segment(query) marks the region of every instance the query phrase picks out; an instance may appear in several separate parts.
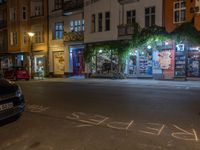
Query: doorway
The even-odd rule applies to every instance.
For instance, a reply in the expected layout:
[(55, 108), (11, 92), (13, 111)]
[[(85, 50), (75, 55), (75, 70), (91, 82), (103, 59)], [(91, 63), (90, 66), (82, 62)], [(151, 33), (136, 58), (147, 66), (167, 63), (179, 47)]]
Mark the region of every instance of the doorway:
[(83, 75), (85, 68), (84, 62), (83, 49), (78, 48), (74, 48), (70, 50), (70, 51), (72, 58), (71, 57), (72, 61), (71, 59), (72, 63), (72, 67), (73, 71), (72, 70), (73, 76), (78, 76)]

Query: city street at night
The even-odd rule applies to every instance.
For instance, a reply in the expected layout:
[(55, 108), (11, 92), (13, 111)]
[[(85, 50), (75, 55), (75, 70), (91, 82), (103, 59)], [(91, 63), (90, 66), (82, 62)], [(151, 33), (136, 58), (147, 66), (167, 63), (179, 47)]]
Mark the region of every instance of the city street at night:
[(19, 119), (3, 122), (0, 128), (0, 150), (27, 150), (31, 149), (40, 150), (200, 150), (200, 81), (165, 81), (136, 79), (126, 80), (108, 80), (104, 79), (100, 80), (94, 79), (44, 79), (46, 80), (24, 81), (16, 81), (22, 88), (26, 103), (26, 110)]

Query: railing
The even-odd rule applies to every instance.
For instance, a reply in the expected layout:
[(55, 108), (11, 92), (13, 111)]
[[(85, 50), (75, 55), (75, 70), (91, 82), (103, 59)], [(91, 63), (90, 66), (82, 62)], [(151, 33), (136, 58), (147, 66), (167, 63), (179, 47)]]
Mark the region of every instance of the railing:
[(138, 2), (140, 0), (119, 0), (117, 1), (121, 4), (131, 3), (134, 2)]
[(118, 28), (118, 37), (125, 36), (133, 35), (134, 33), (134, 29), (133, 25), (119, 25)]
[(67, 0), (69, 1), (64, 1), (63, 5), (63, 9), (64, 13), (67, 13), (82, 9), (83, 9), (84, 5), (84, 1), (82, 0)]
[(82, 31), (78, 31), (80, 32), (64, 32), (64, 37), (63, 37), (65, 42), (70, 42), (79, 41), (83, 41), (84, 39), (84, 32)]
[(0, 29), (5, 28), (7, 26), (7, 22), (3, 20), (0, 20)]

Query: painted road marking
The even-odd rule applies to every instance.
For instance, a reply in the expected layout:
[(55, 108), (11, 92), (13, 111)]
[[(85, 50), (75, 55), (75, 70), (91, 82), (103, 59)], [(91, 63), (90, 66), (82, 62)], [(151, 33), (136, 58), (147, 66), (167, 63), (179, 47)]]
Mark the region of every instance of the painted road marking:
[(193, 129), (192, 128), (192, 132), (187, 131), (183, 129), (176, 125), (173, 125), (175, 128), (179, 130), (179, 132), (176, 132), (172, 133), (172, 136), (175, 138), (183, 140), (193, 141), (197, 141), (198, 143), (199, 140), (197, 136), (197, 134), (195, 130)]
[[(113, 119), (109, 117), (95, 114), (96, 115), (93, 115), (81, 112), (74, 112), (64, 118), (76, 121), (80, 123), (82, 123), (81, 124), (74, 126), (78, 128), (97, 126), (103, 126), (112, 129), (120, 130), (128, 132), (128, 131), (132, 132), (136, 130), (138, 132), (150, 135), (159, 136), (164, 135), (164, 129), (169, 127), (164, 124), (158, 123), (143, 123), (145, 124), (142, 124), (146, 126), (142, 127), (136, 124), (134, 120), (126, 121), (127, 122), (121, 121), (113, 121)], [(176, 132), (172, 130), (170, 134), (173, 138), (186, 141), (192, 141), (199, 142), (198, 134), (197, 133), (195, 129), (186, 130), (174, 124), (175, 125), (171, 125), (176, 131)], [(28, 105), (28, 108), (31, 112), (36, 113), (41, 113), (46, 111), (50, 108), (49, 107), (45, 107), (41, 105)]]
[(32, 105), (28, 104), (26, 105), (28, 110), (30, 110), (30, 112), (37, 113), (41, 113), (46, 111), (50, 108), (49, 107), (45, 107), (41, 105)]
[[(79, 112), (75, 112), (70, 115), (72, 116), (66, 116), (67, 119), (73, 120), (77, 121), (81, 123), (85, 123), (87, 124), (82, 124), (75, 127), (82, 127), (101, 126), (107, 127), (111, 129), (126, 131), (127, 134), (127, 131), (133, 132), (134, 130), (133, 131), (134, 127), (138, 132), (150, 135), (157, 136), (165, 135), (164, 133), (164, 129), (168, 127), (164, 124), (156, 123), (145, 123), (145, 129), (138, 129), (142, 127), (140, 126), (136, 126), (135, 122), (133, 120), (125, 122), (113, 121), (112, 122), (110, 117), (108, 117), (99, 115), (92, 115), (94, 116), (85, 113)], [(199, 142), (199, 139), (197, 133), (195, 129), (191, 129), (191, 131), (188, 131), (179, 127), (178, 125), (172, 125), (173, 129), (175, 129), (179, 131), (177, 132), (171, 131), (171, 132), (170, 136), (176, 139), (187, 141), (192, 141)], [(100, 118), (98, 119), (90, 119), (98, 116)]]
[(147, 123), (148, 126), (146, 127), (148, 130), (149, 131), (140, 130), (140, 132), (148, 134), (160, 136), (161, 132), (164, 130), (165, 126), (164, 124), (152, 123)]

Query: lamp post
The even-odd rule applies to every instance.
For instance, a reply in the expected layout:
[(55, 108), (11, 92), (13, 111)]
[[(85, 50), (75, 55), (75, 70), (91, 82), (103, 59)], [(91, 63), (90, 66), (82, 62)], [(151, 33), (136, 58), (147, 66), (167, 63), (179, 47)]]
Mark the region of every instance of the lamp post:
[(30, 32), (28, 34), (30, 41), (30, 53), (29, 51), (30, 57), (30, 61), (31, 65), (30, 63), (31, 69), (31, 76), (30, 76), (32, 80), (34, 76), (34, 61), (33, 50), (32, 39), (35, 34), (36, 33)]

